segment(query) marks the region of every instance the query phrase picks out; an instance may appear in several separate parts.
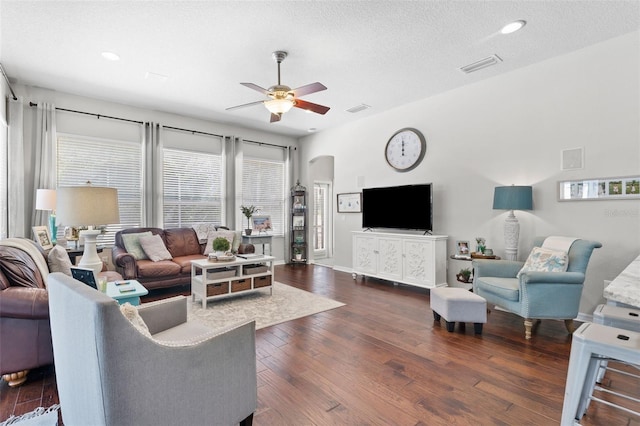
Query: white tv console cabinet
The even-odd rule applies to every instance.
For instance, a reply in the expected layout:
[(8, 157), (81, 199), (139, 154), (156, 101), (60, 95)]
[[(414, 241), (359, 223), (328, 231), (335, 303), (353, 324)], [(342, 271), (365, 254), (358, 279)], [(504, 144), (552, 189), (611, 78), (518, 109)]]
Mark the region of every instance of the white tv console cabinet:
[(447, 260), (446, 247), (448, 236), (438, 235), (418, 235), (376, 232), (352, 231), (353, 255), (352, 259), (353, 267), (353, 276), (355, 280), (358, 274), (426, 288), (442, 287), (447, 286)]

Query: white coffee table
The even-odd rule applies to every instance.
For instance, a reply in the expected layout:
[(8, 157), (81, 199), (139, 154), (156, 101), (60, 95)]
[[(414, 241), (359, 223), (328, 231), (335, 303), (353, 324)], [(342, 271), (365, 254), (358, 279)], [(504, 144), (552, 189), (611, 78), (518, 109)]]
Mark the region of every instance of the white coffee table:
[[(202, 303), (202, 307), (206, 308), (207, 301), (227, 296), (269, 288), (271, 292), (274, 279), (274, 272), (273, 263), (276, 257), (255, 255), (257, 256), (247, 259), (237, 257), (232, 261), (211, 261), (207, 259), (191, 261), (191, 285), (192, 301), (199, 297)], [(264, 267), (253, 268), (249, 266), (261, 264)]]

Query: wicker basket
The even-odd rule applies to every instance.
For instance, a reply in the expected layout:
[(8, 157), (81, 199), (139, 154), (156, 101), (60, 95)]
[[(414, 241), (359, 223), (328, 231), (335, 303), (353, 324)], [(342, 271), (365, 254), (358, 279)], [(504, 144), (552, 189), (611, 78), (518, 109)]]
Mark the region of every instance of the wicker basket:
[(231, 293), (240, 291), (249, 290), (251, 287), (251, 279), (249, 278), (244, 278), (240, 279), (231, 281)]
[(227, 294), (229, 291), (229, 283), (227, 282), (221, 282), (223, 283), (208, 284), (206, 293), (207, 293), (207, 297), (212, 296), (224, 294)]
[(247, 265), (243, 267), (243, 274), (245, 275), (249, 275), (263, 273), (268, 271), (268, 267), (265, 265)]
[(266, 287), (272, 285), (272, 279), (271, 275), (266, 275), (268, 276), (255, 277), (254, 280), (254, 288)]

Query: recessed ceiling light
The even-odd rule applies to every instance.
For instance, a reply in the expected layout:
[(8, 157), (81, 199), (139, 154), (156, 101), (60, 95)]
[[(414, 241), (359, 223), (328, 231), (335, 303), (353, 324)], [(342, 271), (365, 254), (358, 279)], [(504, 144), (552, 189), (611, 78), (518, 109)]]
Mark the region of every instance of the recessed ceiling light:
[(310, 133), (312, 133), (316, 131), (318, 129), (314, 128), (309, 128), (307, 131)]
[(526, 23), (527, 22), (523, 20), (519, 20), (510, 23), (506, 25), (502, 28), (500, 32), (503, 34), (509, 34), (517, 31), (524, 27)]
[(111, 61), (116, 61), (120, 60), (120, 57), (116, 53), (107, 51), (103, 51), (102, 54), (103, 58), (104, 58)]

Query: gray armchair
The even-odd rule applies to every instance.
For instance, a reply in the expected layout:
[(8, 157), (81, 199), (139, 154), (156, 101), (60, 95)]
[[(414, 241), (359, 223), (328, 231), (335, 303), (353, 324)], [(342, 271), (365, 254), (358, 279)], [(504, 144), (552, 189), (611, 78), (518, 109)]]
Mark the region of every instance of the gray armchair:
[[(581, 295), (587, 267), (593, 249), (603, 246), (598, 241), (576, 240), (568, 252), (568, 268), (566, 272), (523, 272), (518, 279), (517, 275), (525, 262), (502, 260), (476, 260), (472, 262), (474, 270), (473, 291), (487, 300), (488, 304), (501, 307), (524, 318), (525, 338), (530, 339), (534, 320), (549, 319), (560, 319), (565, 321), (565, 326), (570, 333), (574, 332), (573, 320), (578, 314)], [(540, 247), (544, 241), (545, 237), (537, 237), (534, 241), (534, 246)]]
[(203, 325), (187, 320), (187, 299), (181, 296), (141, 306), (138, 311), (152, 336), (144, 335), (123, 315), (117, 302), (104, 294), (63, 274), (54, 273), (49, 276), (49, 305), (57, 385), (64, 424), (74, 425), (220, 425), (251, 425), (257, 402), (255, 325), (253, 321), (221, 331), (214, 332)]

